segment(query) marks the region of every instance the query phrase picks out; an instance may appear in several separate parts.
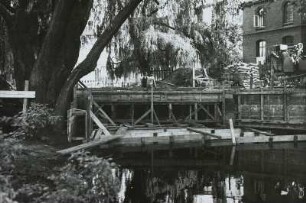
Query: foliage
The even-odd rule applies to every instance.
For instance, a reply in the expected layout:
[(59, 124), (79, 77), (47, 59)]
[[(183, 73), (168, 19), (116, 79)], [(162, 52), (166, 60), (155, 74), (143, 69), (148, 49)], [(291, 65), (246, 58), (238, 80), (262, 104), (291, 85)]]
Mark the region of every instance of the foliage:
[(45, 145), (35, 144), (31, 144), (22, 140), (11, 138), (0, 140), (0, 202), (6, 203), (29, 202), (62, 203), (104, 202), (109, 199), (111, 200), (116, 198), (119, 190), (119, 181), (114, 172), (116, 166), (105, 159), (90, 155), (84, 152), (75, 153), (67, 160), (62, 160), (54, 154), (54, 149)]
[(5, 140), (0, 140), (0, 149), (1, 147), (0, 154), (0, 202), (7, 203), (17, 203), (14, 200), (17, 195), (17, 191), (13, 188), (12, 182), (13, 176), (13, 172), (15, 168), (14, 160), (20, 155), (21, 151), (21, 147), (15, 139), (7, 139)]
[[(116, 77), (126, 76), (131, 72), (151, 73), (160, 70), (174, 70), (178, 68), (190, 68), (199, 63), (204, 67), (210, 69), (209, 73), (216, 78), (221, 78), (222, 68), (232, 63), (240, 60), (241, 36), (240, 27), (237, 25), (235, 16), (239, 13), (239, 8), (240, 0), (230, 1), (224, 0), (217, 3), (210, 4), (202, 0), (182, 1), (173, 0), (169, 1), (162, 0), (160, 1), (143, 1), (142, 3), (120, 30), (109, 45), (108, 50), (109, 56), (107, 62), (107, 67), (111, 76)], [(213, 17), (211, 25), (204, 21), (205, 15), (211, 8), (213, 11)], [(113, 14), (120, 6), (119, 1), (108, 1), (106, 0), (113, 10)]]
[(115, 166), (108, 161), (102, 158), (99, 158), (95, 156), (91, 156), (87, 153), (83, 152), (79, 152), (72, 155), (69, 159), (67, 164), (63, 167), (59, 169), (60, 171), (60, 175), (53, 175), (49, 177), (55, 183), (56, 187), (56, 191), (45, 194), (44, 197), (40, 198), (38, 202), (44, 202), (48, 203), (55, 202), (97, 202), (111, 200), (116, 198), (119, 190), (119, 180), (113, 173)]
[(13, 125), (18, 127), (16, 131), (12, 133), (17, 137), (32, 138), (41, 138), (42, 136), (41, 134), (43, 129), (48, 129), (55, 125), (58, 121), (59, 121), (60, 117), (54, 115), (53, 109), (47, 107), (47, 105), (32, 103), (25, 113), (22, 112), (13, 117)]
[(179, 68), (172, 73), (170, 77), (166, 79), (169, 82), (179, 87), (185, 87), (192, 86), (192, 70), (187, 68)]

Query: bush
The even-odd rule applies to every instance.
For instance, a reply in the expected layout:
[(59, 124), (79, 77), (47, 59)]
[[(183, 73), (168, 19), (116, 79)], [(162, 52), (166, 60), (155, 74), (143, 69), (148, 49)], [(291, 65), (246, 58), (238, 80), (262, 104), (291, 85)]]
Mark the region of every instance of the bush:
[(69, 159), (67, 164), (63, 167), (59, 169), (60, 173), (57, 175), (52, 175), (48, 178), (53, 181), (56, 186), (56, 190), (52, 192), (47, 193), (42, 197), (36, 200), (39, 202), (50, 203), (57, 202), (67, 202), (74, 203), (93, 202), (91, 203), (100, 202), (110, 202), (110, 200), (116, 199), (118, 193), (120, 188), (120, 182), (118, 178), (113, 173), (116, 167), (116, 166), (105, 159), (90, 155), (85, 152), (79, 152), (71, 155)]
[(49, 129), (53, 126), (58, 122), (60, 118), (59, 116), (55, 116), (53, 109), (49, 108), (45, 105), (42, 104), (32, 103), (25, 113), (20, 112), (18, 115), (14, 116), (12, 120), (12, 124), (13, 126), (17, 126), (17, 130), (13, 132), (14, 135), (18, 137), (29, 138), (41, 138), (43, 129)]

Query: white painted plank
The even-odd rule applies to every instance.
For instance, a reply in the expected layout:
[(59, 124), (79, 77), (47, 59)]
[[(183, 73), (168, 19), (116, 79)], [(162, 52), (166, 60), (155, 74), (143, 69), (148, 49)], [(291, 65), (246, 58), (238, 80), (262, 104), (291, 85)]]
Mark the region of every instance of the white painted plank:
[(111, 136), (110, 132), (106, 129), (106, 128), (101, 122), (94, 114), (91, 110), (90, 112), (90, 116), (92, 119), (97, 125), (104, 133), (106, 136)]
[(0, 93), (0, 98), (21, 98), (19, 99), (26, 98), (35, 98), (35, 91), (5, 91), (1, 90)]

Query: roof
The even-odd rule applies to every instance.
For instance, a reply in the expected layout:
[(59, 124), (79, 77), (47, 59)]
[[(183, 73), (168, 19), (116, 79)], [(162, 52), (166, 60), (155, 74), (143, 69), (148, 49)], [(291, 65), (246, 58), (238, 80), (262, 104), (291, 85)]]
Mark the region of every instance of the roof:
[(248, 0), (241, 4), (241, 8), (244, 9), (246, 7), (250, 7), (254, 5), (265, 3), (272, 2), (276, 1), (274, 0)]

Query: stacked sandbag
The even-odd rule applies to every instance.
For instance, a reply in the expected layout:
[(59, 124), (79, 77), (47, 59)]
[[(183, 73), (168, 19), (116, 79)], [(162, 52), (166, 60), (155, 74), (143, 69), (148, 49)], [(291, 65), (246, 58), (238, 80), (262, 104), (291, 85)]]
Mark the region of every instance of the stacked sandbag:
[(228, 66), (224, 68), (224, 79), (227, 80), (235, 82), (233, 83), (238, 83), (247, 89), (250, 89), (252, 83), (253, 88), (260, 87), (261, 83), (259, 73), (259, 67), (255, 64), (241, 63), (237, 63)]

